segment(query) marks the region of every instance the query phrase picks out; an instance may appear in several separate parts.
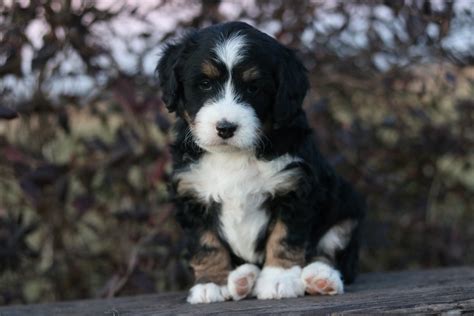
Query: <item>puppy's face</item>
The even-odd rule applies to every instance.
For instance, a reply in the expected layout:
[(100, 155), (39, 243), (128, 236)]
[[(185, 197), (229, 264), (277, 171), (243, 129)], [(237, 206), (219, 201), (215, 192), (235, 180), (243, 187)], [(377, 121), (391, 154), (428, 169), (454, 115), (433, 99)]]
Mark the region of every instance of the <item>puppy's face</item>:
[(276, 92), (272, 74), (265, 63), (259, 47), (251, 43), (244, 33), (237, 32), (225, 37), (221, 36), (208, 38), (208, 43), (201, 43), (196, 50), (184, 64), (184, 70), (182, 74), (184, 99), (187, 101), (183, 104), (184, 117), (190, 125), (192, 133), (197, 144), (204, 149), (210, 151), (249, 150), (255, 147), (262, 133), (262, 128)]
[(194, 142), (204, 150), (212, 152), (243, 150), (254, 150), (267, 131), (277, 125), (279, 120), (286, 120), (299, 110), (307, 88), (307, 82), (303, 67), (290, 51), (268, 36), (243, 23), (234, 22), (211, 27), (192, 34), (185, 38), (178, 44), (168, 46), (158, 67), (164, 100), (171, 111), (177, 111), (178, 115), (188, 123)]

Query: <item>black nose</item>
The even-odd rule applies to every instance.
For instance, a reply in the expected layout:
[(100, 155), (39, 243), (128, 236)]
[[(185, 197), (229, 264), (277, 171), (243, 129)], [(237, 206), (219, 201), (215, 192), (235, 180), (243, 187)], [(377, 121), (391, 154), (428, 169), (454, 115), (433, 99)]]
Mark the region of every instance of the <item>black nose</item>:
[(227, 120), (223, 120), (218, 122), (217, 121), (216, 128), (218, 136), (224, 139), (227, 139), (232, 137), (238, 126), (235, 124), (227, 121)]

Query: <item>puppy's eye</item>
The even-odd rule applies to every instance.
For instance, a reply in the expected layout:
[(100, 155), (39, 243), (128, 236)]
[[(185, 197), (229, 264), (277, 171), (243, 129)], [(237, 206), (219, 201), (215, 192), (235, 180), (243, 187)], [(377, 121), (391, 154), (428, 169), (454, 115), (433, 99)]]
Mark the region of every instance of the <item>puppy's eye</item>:
[(254, 85), (249, 85), (248, 87), (247, 85), (246, 91), (251, 94), (253, 94), (257, 92), (258, 92), (259, 89), (258, 86)]
[(200, 89), (204, 91), (208, 91), (212, 89), (212, 85), (210, 81), (208, 80), (204, 80), (200, 82), (199, 83), (198, 85), (199, 89)]

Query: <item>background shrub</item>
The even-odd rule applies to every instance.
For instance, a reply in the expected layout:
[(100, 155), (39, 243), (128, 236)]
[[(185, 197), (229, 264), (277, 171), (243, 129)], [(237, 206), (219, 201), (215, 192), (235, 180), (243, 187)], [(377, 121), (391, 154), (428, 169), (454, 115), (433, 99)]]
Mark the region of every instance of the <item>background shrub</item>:
[(160, 99), (154, 69), (163, 43), (187, 30), (223, 21), (240, 19), (255, 25), (298, 51), (309, 71), (312, 89), (306, 99), (305, 106), (323, 152), (342, 175), (349, 179), (367, 196), (369, 208), (361, 266), (366, 271), (474, 264), (474, 253), (467, 248), (474, 243), (474, 143), (474, 69), (473, 10), (469, 1), (358, 1), (344, 2), (304, 1), (179, 1), (133, 2), (50, 0), (10, 1), (0, 3), (0, 304), (27, 303), (80, 298), (136, 294), (184, 289), (192, 279), (183, 255), (183, 237), (173, 219), (173, 206), (167, 200), (166, 186), (170, 172), (168, 146), (172, 138), (170, 131), (173, 117), (168, 115)]

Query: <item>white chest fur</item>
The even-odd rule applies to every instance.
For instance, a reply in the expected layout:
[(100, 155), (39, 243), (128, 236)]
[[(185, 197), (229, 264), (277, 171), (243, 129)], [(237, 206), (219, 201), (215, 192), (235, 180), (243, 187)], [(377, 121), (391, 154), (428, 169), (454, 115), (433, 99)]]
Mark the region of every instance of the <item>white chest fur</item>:
[(257, 160), (254, 156), (243, 152), (233, 152), (231, 153), (207, 153), (199, 161), (177, 175), (179, 179), (178, 193), (190, 192), (204, 203), (216, 202), (221, 204), (221, 212), (220, 217), (221, 231), (232, 249), (236, 254), (249, 262), (261, 262), (262, 255), (255, 252), (256, 240), (261, 230), (268, 222), (269, 216), (263, 208), (262, 204), (268, 197), (291, 190), (297, 181), (298, 175), (298, 169), (283, 170), (288, 164), (300, 159), (288, 155), (284, 155), (270, 161)]

